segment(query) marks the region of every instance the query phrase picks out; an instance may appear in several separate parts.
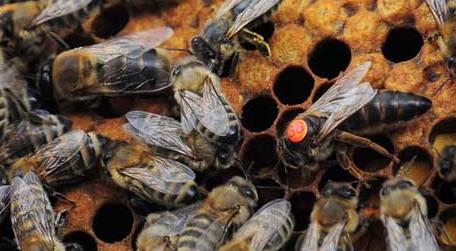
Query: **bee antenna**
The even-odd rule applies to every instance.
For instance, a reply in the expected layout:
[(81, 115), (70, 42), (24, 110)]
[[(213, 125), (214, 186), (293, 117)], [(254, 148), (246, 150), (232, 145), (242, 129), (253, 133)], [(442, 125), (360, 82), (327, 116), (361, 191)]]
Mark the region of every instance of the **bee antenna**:
[(451, 79), (449, 78), (435, 90), (432, 95), (434, 96), (440, 92), (447, 83), (451, 82)]

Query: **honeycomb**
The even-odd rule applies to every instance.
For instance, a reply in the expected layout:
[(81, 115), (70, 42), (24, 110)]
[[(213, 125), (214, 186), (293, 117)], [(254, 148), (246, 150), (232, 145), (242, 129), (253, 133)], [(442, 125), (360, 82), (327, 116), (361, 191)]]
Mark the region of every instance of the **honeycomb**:
[[(243, 45), (240, 62), (234, 75), (221, 81), (223, 90), (239, 116), (243, 127), (243, 140), (239, 147), (239, 155), (245, 166), (252, 165), (251, 171), (260, 196), (260, 206), (272, 199), (284, 197), (291, 200), (296, 234), (306, 229), (314, 202), (320, 197), (319, 191), (327, 181), (354, 181), (358, 179), (336, 164), (327, 165), (314, 174), (299, 170), (285, 169), (280, 163), (280, 154), (276, 150), (276, 143), (288, 121), (308, 107), (330, 87), (338, 73), (368, 60), (374, 63), (366, 78), (375, 88), (414, 92), (432, 99), (433, 107), (429, 112), (404, 127), (368, 137), (399, 157), (402, 162), (397, 165), (369, 149), (350, 149), (351, 160), (362, 176), (357, 188), (361, 197), (362, 216), (369, 226), (367, 231), (355, 245), (355, 250), (387, 250), (383, 234), (385, 230), (379, 220), (379, 202), (378, 193), (382, 182), (396, 174), (402, 164), (410, 164), (406, 174), (418, 184), (428, 203), (430, 217), (439, 225), (445, 227), (447, 234), (438, 234), (439, 242), (449, 250), (456, 249), (451, 240), (456, 240), (456, 193), (453, 183), (440, 179), (436, 167), (440, 152), (445, 145), (456, 142), (456, 103), (452, 99), (456, 94), (456, 88), (442, 63), (443, 58), (436, 44), (427, 39), (436, 31), (436, 25), (425, 3), (420, 0), (283, 0), (272, 21), (255, 29), (268, 40), (272, 51), (272, 59), (264, 58), (248, 45)], [(136, 237), (141, 228), (145, 215), (132, 209), (128, 202), (129, 194), (113, 184), (100, 167), (98, 172), (81, 185), (61, 189), (65, 196), (76, 203), (75, 208), (58, 201), (56, 210), (69, 209), (65, 224), (60, 230), (62, 240), (79, 243), (86, 251), (133, 250)], [(164, 25), (172, 27), (176, 34), (161, 47), (187, 49), (189, 40), (202, 29), (222, 1), (218, 0), (183, 0), (177, 4), (165, 5), (127, 6), (115, 0), (110, 0), (99, 15), (83, 24), (85, 34), (68, 34), (64, 39), (73, 47), (101, 41), (112, 36)], [(121, 129), (126, 111), (141, 110), (168, 115), (175, 113), (171, 94), (156, 97), (116, 98), (105, 100), (100, 108), (90, 111), (77, 111), (67, 115), (74, 121), (74, 128), (93, 131), (115, 140), (132, 140)], [(199, 175), (198, 182), (209, 189), (220, 184), (234, 174), (242, 174), (239, 169), (233, 169)], [(297, 236), (293, 236), (284, 249), (291, 250)], [(6, 222), (1, 231), (11, 235), (10, 226)], [(171, 60), (183, 57), (185, 53), (169, 54)]]

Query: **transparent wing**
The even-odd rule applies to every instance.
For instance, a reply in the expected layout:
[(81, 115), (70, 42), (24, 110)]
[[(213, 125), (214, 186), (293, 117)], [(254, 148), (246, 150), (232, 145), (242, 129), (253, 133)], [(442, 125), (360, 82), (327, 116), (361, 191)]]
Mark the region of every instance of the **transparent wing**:
[[(0, 186), (0, 216), (2, 216), (8, 208), (9, 207), (10, 199), (11, 189), (10, 185), (2, 185), (4, 186)], [(0, 217), (0, 219), (3, 219), (3, 217)]]
[(388, 250), (393, 251), (408, 251), (409, 242), (408, 242), (404, 233), (402, 229), (396, 222), (393, 218), (385, 215), (382, 215), (382, 220), (384, 224), (387, 231), (387, 244), (389, 248)]
[(121, 173), (139, 181), (154, 190), (169, 194), (178, 194), (179, 192), (171, 184), (192, 182), (195, 178), (195, 174), (191, 169), (177, 161), (167, 159), (155, 156), (153, 158), (153, 164), (150, 168), (146, 167), (140, 167), (128, 168), (120, 170)]
[(105, 63), (114, 58), (119, 56), (134, 57), (141, 55), (148, 50), (157, 47), (169, 39), (174, 33), (173, 29), (169, 27), (161, 27), (159, 28), (155, 28), (118, 37), (108, 40), (104, 42), (86, 47), (77, 48), (73, 50), (79, 50), (91, 54), (95, 54), (100, 61)]
[(44, 10), (33, 20), (31, 25), (32, 27), (43, 23), (52, 19), (64, 16), (75, 12), (83, 8), (89, 4), (93, 0), (48, 0), (48, 4)]
[[(199, 202), (171, 212), (160, 213), (158, 220), (154, 221), (150, 226), (154, 229), (154, 226), (166, 226), (168, 231), (167, 234), (173, 235), (177, 235), (181, 233), (185, 227), (188, 221), (194, 216), (201, 205), (201, 202)], [(153, 231), (158, 235), (161, 228), (157, 227), (157, 231)]]
[(431, 226), (426, 217), (421, 211), (418, 204), (415, 204), (411, 217), (410, 222), (409, 228), (411, 241), (413, 247), (413, 250), (418, 251), (436, 251), (440, 250), (432, 230)]
[(426, 0), (426, 2), (440, 29), (442, 30), (443, 27), (450, 17), (450, 14), (448, 6), (446, 0)]
[(334, 129), (347, 118), (365, 105), (376, 96), (377, 91), (370, 86), (367, 82), (359, 84), (367, 73), (371, 65), (371, 62), (366, 62), (350, 71), (343, 74), (336, 82), (333, 86), (329, 89), (313, 104), (302, 114), (307, 115), (316, 114), (327, 118), (319, 133), (319, 139), (322, 140)]
[(218, 10), (216, 14), (216, 17), (219, 18), (236, 6), (236, 5), (240, 3), (245, 0), (227, 0), (223, 2), (223, 3)]
[(346, 223), (343, 221), (338, 223), (334, 226), (331, 229), (325, 237), (319, 250), (320, 251), (337, 251), (338, 249), (339, 241)]
[(23, 178), (15, 177), (12, 182), (11, 193), (12, 208), (11, 217), (14, 233), (19, 243), (22, 243), (24, 239), (30, 235), (30, 233), (23, 231), (22, 227), (30, 222), (35, 226), (38, 232), (36, 233), (43, 237), (47, 243), (54, 243), (53, 236), (55, 235), (54, 224), (54, 217), (51, 205), (38, 177), (33, 172), (29, 172)]
[(231, 38), (235, 35), (247, 25), (258, 17), (264, 14), (281, 1), (282, 0), (252, 0), (249, 5), (244, 11), (237, 16), (234, 22), (227, 33), (227, 37)]
[(155, 147), (163, 148), (177, 152), (190, 157), (194, 158), (194, 154), (188, 145), (183, 141), (182, 137), (184, 134), (180, 123), (172, 118), (142, 111), (130, 111), (125, 115), (128, 122), (129, 123), (124, 125), (124, 130), (140, 141), (148, 145)]
[(318, 230), (318, 226), (316, 223), (312, 222), (306, 231), (304, 239), (299, 249), (301, 251), (318, 251), (318, 246), (320, 235)]
[(200, 105), (202, 102), (202, 97), (190, 91), (182, 91), (179, 93), (181, 100), (180, 106), (181, 110), (181, 122), (184, 133), (188, 134), (189, 133), (196, 128), (197, 122), (197, 118), (196, 113), (202, 113)]

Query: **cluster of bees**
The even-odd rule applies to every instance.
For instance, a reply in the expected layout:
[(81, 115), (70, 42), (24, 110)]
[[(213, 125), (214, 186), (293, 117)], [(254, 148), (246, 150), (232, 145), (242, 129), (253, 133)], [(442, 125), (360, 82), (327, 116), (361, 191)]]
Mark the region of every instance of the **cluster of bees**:
[[(270, 19), (281, 0), (226, 0), (201, 32), (190, 41), (190, 56), (172, 63), (166, 58), (167, 49), (156, 48), (174, 35), (170, 27), (160, 27), (110, 39), (98, 44), (72, 49), (59, 37), (59, 31), (80, 29), (82, 20), (99, 13), (103, 3), (98, 0), (54, 0), (50, 1), (19, 1), (2, 5), (0, 9), (1, 84), (0, 89), (0, 157), (5, 184), (0, 187), (0, 215), (2, 221), (9, 210), (15, 237), (12, 249), (31, 250), (84, 250), (76, 244), (62, 243), (56, 234), (60, 216), (54, 214), (48, 195), (62, 197), (55, 189), (60, 186), (77, 183), (100, 161), (114, 183), (130, 192), (141, 201), (166, 207), (169, 211), (149, 214), (144, 227), (137, 239), (137, 250), (165, 250), (279, 250), (292, 234), (294, 225), (290, 203), (283, 198), (270, 201), (255, 212), (258, 196), (255, 186), (236, 154), (236, 147), (242, 137), (240, 121), (220, 87), (220, 75), (235, 71), (242, 43), (252, 44), (265, 58), (272, 54), (264, 38), (251, 30)], [(430, 100), (417, 94), (385, 90), (376, 90), (363, 80), (372, 63), (365, 62), (340, 75), (334, 85), (306, 110), (291, 120), (276, 146), (287, 168), (318, 170), (321, 164), (334, 154), (341, 166), (356, 176), (360, 176), (348, 161), (347, 150), (349, 146), (370, 148), (398, 163), (398, 158), (362, 135), (391, 130), (427, 112), (433, 104)], [(125, 115), (127, 122), (122, 129), (135, 138), (134, 142), (113, 141), (94, 133), (71, 129), (72, 122), (63, 116), (51, 114), (43, 103), (54, 103), (62, 107), (68, 104), (81, 103), (92, 109), (101, 97), (156, 94), (171, 88), (181, 116), (177, 119), (141, 111), (130, 111)], [(311, 223), (296, 243), (296, 250), (353, 250), (352, 243), (358, 239), (366, 228), (359, 214), (358, 192), (349, 183), (329, 182), (322, 190), (311, 214)], [(399, 175), (384, 183), (380, 192), (382, 221), (387, 231), (386, 238), (390, 250), (440, 250), (427, 215), (427, 204), (414, 182)], [(428, 5), (441, 29), (437, 40), (448, 57), (448, 67), (452, 74), (455, 70), (452, 18), (453, 9), (443, 0), (428, 0)], [(245, 172), (245, 177), (236, 176), (208, 192), (195, 182), (196, 173), (226, 169), (234, 166)], [(448, 179), (455, 178), (456, 148), (453, 144), (443, 151), (439, 165), (440, 174)], [(27, 83), (29, 72), (37, 73), (32, 86)]]

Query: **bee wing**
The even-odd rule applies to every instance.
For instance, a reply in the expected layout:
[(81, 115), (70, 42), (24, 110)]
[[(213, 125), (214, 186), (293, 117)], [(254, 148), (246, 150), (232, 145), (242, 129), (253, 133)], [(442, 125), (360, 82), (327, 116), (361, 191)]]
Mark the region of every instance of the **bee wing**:
[(224, 1), (223, 3), (217, 11), (216, 16), (218, 18), (219, 18), (236, 6), (236, 5), (245, 0), (226, 0), (228, 1)]
[(426, 217), (421, 211), (418, 204), (415, 203), (412, 213), (409, 226), (410, 236), (413, 248), (413, 250), (418, 251), (436, 251), (440, 250), (432, 230), (431, 226)]
[(164, 214), (162, 214), (160, 218), (152, 224), (162, 225), (166, 225), (171, 233), (175, 235), (181, 234), (187, 223), (194, 216), (201, 205), (201, 202), (195, 203), (172, 212), (168, 212)]
[(446, 0), (426, 0), (426, 2), (440, 29), (442, 30), (443, 27), (450, 17), (450, 13)]
[(339, 241), (346, 223), (345, 221), (341, 221), (331, 228), (331, 229), (325, 237), (319, 250), (320, 251), (337, 251), (338, 249)]
[[(10, 185), (2, 185), (4, 186), (0, 186), (0, 216), (4, 214), (7, 209), (8, 209), (10, 201), (11, 189)], [(1, 217), (0, 217), (1, 220), (3, 218)]]
[(305, 233), (304, 239), (299, 249), (301, 251), (318, 251), (318, 245), (320, 237), (320, 235), (317, 224), (313, 222), (311, 222)]
[(152, 189), (168, 194), (178, 194), (179, 192), (172, 186), (169, 184), (192, 182), (195, 178), (195, 174), (191, 169), (184, 165), (179, 162), (172, 160), (154, 156), (152, 161), (151, 168), (139, 167), (130, 168), (122, 169), (120, 172), (141, 182), (146, 185)]
[(182, 101), (180, 105), (181, 111), (181, 123), (183, 131), (187, 134), (191, 132), (192, 130), (196, 128), (197, 122), (197, 118), (196, 113), (202, 113), (200, 105), (202, 102), (202, 97), (190, 91), (181, 91), (179, 94)]
[(387, 243), (389, 247), (389, 250), (400, 251), (407, 251), (409, 250), (408, 246), (409, 242), (408, 242), (404, 233), (402, 229), (396, 222), (392, 217), (384, 215), (383, 214), (381, 218), (384, 224), (387, 231)]
[(46, 194), (38, 177), (32, 172), (28, 172), (23, 178), (19, 177), (14, 178), (11, 185), (11, 201), (13, 202), (11, 206), (11, 219), (14, 233), (18, 243), (22, 243), (24, 239), (28, 237), (30, 234), (19, 227), (22, 226), (28, 222), (32, 222), (33, 226), (35, 226), (40, 236), (44, 237), (46, 242), (50, 243), (54, 243), (53, 237), (55, 233), (54, 226), (54, 216), (50, 202)]
[(155, 147), (163, 148), (177, 152), (190, 157), (194, 158), (194, 155), (191, 149), (183, 140), (184, 133), (180, 123), (172, 118), (142, 111), (130, 111), (125, 116), (128, 122), (129, 123), (124, 125), (124, 130), (140, 141), (148, 145)]
[(370, 86), (367, 82), (359, 84), (367, 73), (371, 65), (371, 62), (366, 62), (350, 71), (345, 73), (338, 79), (334, 85), (330, 88), (313, 104), (302, 114), (307, 115), (315, 114), (315, 115), (327, 117), (327, 118), (319, 133), (319, 140), (321, 140), (325, 137), (343, 121), (362, 107), (375, 97), (377, 91)]
[(280, 236), (283, 241), (287, 240), (293, 228), (293, 221), (290, 215), (291, 205), (287, 200), (282, 199), (278, 199), (270, 202), (265, 205), (256, 213), (241, 227), (236, 235), (242, 236), (243, 229), (248, 229), (252, 227), (256, 228), (257, 230), (252, 239), (250, 247), (254, 251), (262, 251), (273, 239), (275, 237), (282, 234), (281, 230), (285, 228), (284, 236)]
[(231, 38), (235, 35), (253, 20), (265, 13), (281, 1), (282, 0), (252, 0), (249, 5), (244, 11), (237, 16), (234, 22), (230, 28), (227, 33), (227, 37)]
[(66, 0), (48, 0), (48, 4), (44, 10), (33, 20), (31, 26), (36, 26), (41, 24), (52, 19), (64, 16), (75, 12), (83, 8), (89, 4), (93, 0), (74, 0), (70, 1)]

